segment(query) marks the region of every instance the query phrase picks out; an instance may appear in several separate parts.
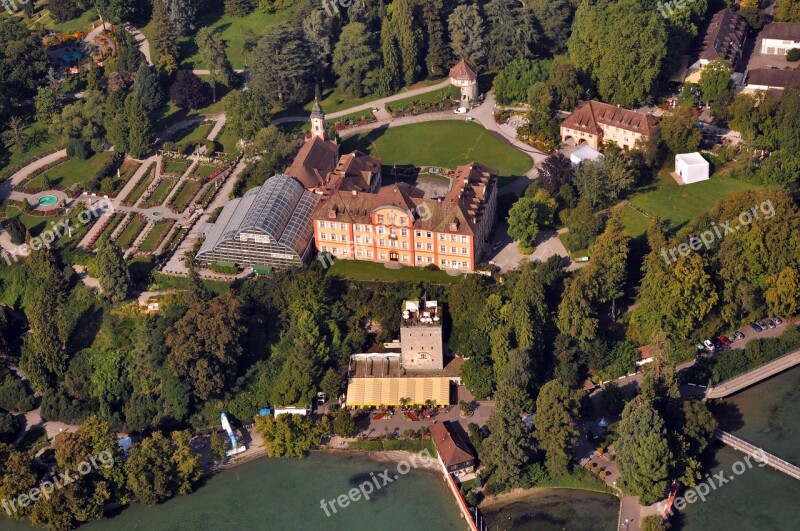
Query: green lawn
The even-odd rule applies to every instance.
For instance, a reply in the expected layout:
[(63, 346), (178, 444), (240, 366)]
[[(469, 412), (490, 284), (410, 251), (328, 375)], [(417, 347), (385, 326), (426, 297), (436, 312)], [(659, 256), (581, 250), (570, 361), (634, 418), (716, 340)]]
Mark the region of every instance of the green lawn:
[[(156, 111), (154, 118), (154, 131), (161, 132), (173, 125), (186, 119), (195, 116), (202, 116), (220, 113), (224, 111), (224, 106), (220, 98), (218, 101), (210, 104), (204, 108), (196, 109), (186, 109), (178, 107), (170, 101)], [(205, 77), (200, 75), (201, 79)]]
[(155, 252), (158, 242), (162, 235), (166, 233), (171, 228), (173, 224), (168, 221), (163, 221), (156, 224), (152, 230), (143, 241), (138, 250), (141, 252)]
[(185, 159), (165, 158), (163, 162), (162, 168), (162, 172), (167, 173), (172, 173), (176, 174), (181, 175), (188, 169), (190, 165), (190, 161)]
[(21, 451), (27, 451), (36, 448), (42, 448), (47, 446), (48, 440), (46, 431), (43, 427), (35, 426), (28, 430), (18, 444), (17, 449)]
[(196, 176), (207, 178), (211, 176), (215, 172), (220, 169), (220, 166), (204, 164), (199, 164), (195, 169), (193, 175), (198, 175)]
[(443, 271), (432, 271), (421, 268), (411, 267), (404, 267), (398, 270), (391, 270), (386, 268), (380, 263), (350, 260), (335, 260), (328, 270), (328, 274), (336, 275), (355, 280), (370, 281), (419, 281), (443, 284), (455, 284), (460, 282), (463, 277), (459, 275), (454, 277), (447, 274)]
[(47, 3), (36, 2), (36, 10), (35, 15), (28, 23), (30, 26), (33, 21), (48, 29), (61, 33), (67, 33), (80, 30), (88, 33), (92, 28), (92, 23), (101, 24), (96, 11), (93, 9), (88, 10), (77, 18), (60, 23), (56, 23), (47, 8)]
[(621, 210), (623, 224), (625, 227), (626, 231), (630, 236), (635, 238), (646, 233), (653, 220), (636, 211), (629, 205), (625, 205)]
[(64, 144), (59, 137), (48, 134), (48, 125), (40, 122), (34, 122), (26, 128), (25, 133), (28, 139), (28, 147), (23, 151), (17, 145), (12, 145), (10, 141), (4, 142), (0, 139), (0, 145), (4, 149), (0, 149), (0, 174), (10, 170), (16, 166), (20, 165), (33, 158), (43, 154)]
[(143, 206), (146, 208), (159, 205), (163, 203), (178, 180), (177, 178), (164, 178), (158, 185), (151, 196), (146, 200)]
[(221, 145), (222, 151), (234, 157), (240, 150), (238, 142), (239, 140), (232, 132), (230, 128), (225, 127), (216, 139), (216, 142)]
[[(734, 192), (762, 188), (761, 186), (732, 178), (726, 175), (714, 174), (709, 180), (680, 187), (669, 174), (673, 169), (668, 167), (661, 170), (655, 183), (632, 196), (630, 202), (640, 209), (653, 216), (657, 216), (673, 227), (679, 227), (703, 213), (707, 212), (720, 200)], [(623, 218), (630, 233), (642, 234), (651, 221), (628, 207)]]
[[(264, 32), (270, 26), (287, 21), (291, 18), (296, 5), (273, 14), (266, 13), (257, 8), (250, 14), (244, 17), (233, 17), (224, 14), (222, 2), (218, 2), (195, 22), (195, 27), (199, 29), (206, 26), (210, 26), (219, 30), (227, 46), (227, 54), (234, 68), (245, 68), (245, 61), (244, 44), (247, 39), (257, 40)], [(180, 61), (182, 68), (201, 69), (206, 69), (207, 66), (200, 56), (198, 47), (195, 42), (195, 33), (179, 39), (180, 49)], [(141, 30), (147, 38), (151, 46), (151, 53), (154, 34), (154, 24), (151, 22)]]
[(200, 189), (201, 185), (197, 182), (193, 180), (187, 180), (182, 183), (180, 190), (175, 195), (171, 201), (171, 204), (177, 212), (183, 212), (189, 205), (191, 201)]
[(454, 169), (459, 165), (474, 161), (497, 170), (502, 178), (522, 175), (532, 168), (532, 160), (528, 155), (505, 143), (495, 137), (480, 125), (473, 123), (457, 121), (436, 121), (374, 131), (349, 138), (343, 142), (341, 152), (346, 153), (358, 149), (382, 159), (384, 170), (394, 165), (418, 166), (429, 165)]
[(143, 194), (147, 188), (154, 177), (152, 169), (154, 166), (152, 162), (150, 168), (146, 172), (146, 174), (142, 176), (134, 189), (125, 200), (125, 203), (128, 203), (132, 205), (136, 203)]
[(135, 216), (130, 220), (130, 222), (117, 239), (116, 242), (121, 249), (126, 250), (130, 247), (146, 225), (146, 222)]
[(399, 108), (404, 107), (414, 102), (425, 103), (436, 103), (442, 101), (449, 93), (457, 99), (459, 96), (459, 92), (457, 88), (453, 87), (446, 87), (446, 88), (412, 97), (394, 101), (386, 104), (388, 110), (395, 110)]
[(32, 236), (38, 236), (45, 230), (50, 222), (56, 220), (55, 216), (41, 217), (22, 213), (18, 207), (12, 205), (8, 205), (5, 210), (7, 219), (14, 217), (18, 217), (23, 224), (30, 232)]
[(49, 177), (53, 185), (57, 185), (67, 190), (74, 185), (81, 187), (93, 179), (95, 175), (100, 169), (106, 161), (112, 157), (113, 152), (102, 152), (92, 156), (88, 160), (71, 159), (64, 163), (52, 168), (37, 176), (25, 185), (25, 190), (40, 188), (44, 186), (44, 182), (45, 176)]
[(213, 128), (213, 124), (209, 123), (208, 124), (200, 122), (194, 126), (188, 128), (173, 140), (176, 143), (181, 143), (185, 141), (201, 141), (205, 140)]

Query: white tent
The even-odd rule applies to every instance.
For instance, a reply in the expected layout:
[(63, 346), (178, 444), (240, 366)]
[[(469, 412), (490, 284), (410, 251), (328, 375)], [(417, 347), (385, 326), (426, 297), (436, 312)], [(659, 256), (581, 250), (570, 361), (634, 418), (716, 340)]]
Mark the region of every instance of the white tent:
[(695, 153), (680, 154), (676, 155), (675, 162), (675, 171), (680, 180), (684, 184), (689, 184), (707, 180), (709, 179), (709, 163), (704, 159), (700, 153), (694, 152)]
[(603, 155), (588, 144), (584, 144), (570, 154), (570, 160), (574, 168), (582, 162), (586, 160), (595, 161), (602, 159)]

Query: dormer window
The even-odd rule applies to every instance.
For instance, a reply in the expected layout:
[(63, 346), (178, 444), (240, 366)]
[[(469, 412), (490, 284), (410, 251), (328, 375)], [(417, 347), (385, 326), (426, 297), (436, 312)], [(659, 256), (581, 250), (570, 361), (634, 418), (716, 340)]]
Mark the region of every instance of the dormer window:
[(336, 219), (337, 215), (337, 210), (334, 206), (334, 208), (329, 209), (328, 214), (328, 218), (331, 219)]
[(454, 221), (449, 224), (449, 231), (454, 232), (456, 232), (458, 229), (458, 223)]

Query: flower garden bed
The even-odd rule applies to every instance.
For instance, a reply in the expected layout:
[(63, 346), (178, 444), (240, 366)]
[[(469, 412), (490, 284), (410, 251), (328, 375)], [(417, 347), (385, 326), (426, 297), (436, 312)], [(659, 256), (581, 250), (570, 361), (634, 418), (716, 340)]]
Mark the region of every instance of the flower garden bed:
[(133, 206), (142, 196), (148, 187), (153, 181), (155, 178), (155, 162), (151, 162), (140, 181), (131, 193), (122, 203), (125, 206)]
[(148, 208), (160, 205), (165, 201), (173, 187), (174, 187), (178, 180), (177, 178), (163, 178), (151, 195), (145, 200), (141, 206), (143, 208)]
[(162, 173), (166, 175), (168, 174), (175, 175), (179, 177), (183, 175), (189, 167), (190, 161), (185, 159), (171, 158), (164, 158), (162, 165)]
[(172, 227), (177, 221), (173, 219), (161, 220), (155, 224), (150, 232), (144, 239), (139, 247), (138, 252), (145, 254), (154, 253), (166, 237)]
[(121, 249), (126, 250), (130, 248), (147, 224), (147, 220), (141, 215), (136, 215), (131, 220), (119, 236), (116, 241), (117, 244)]
[(168, 206), (169, 209), (177, 213), (183, 212), (190, 204), (192, 200), (199, 191), (201, 187), (199, 183), (193, 180), (184, 180), (179, 189), (173, 196)]

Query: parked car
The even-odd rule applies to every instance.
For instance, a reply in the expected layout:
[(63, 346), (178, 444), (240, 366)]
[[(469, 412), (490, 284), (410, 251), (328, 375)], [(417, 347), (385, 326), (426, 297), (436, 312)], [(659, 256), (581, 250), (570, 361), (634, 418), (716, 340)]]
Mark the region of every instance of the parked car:
[(724, 347), (724, 346), (723, 342), (719, 339), (715, 337), (711, 337), (711, 341), (715, 348), (720, 349)]
[(744, 333), (743, 333), (740, 331), (736, 331), (733, 335), (733, 340), (736, 341), (744, 339), (745, 337)]
[(731, 342), (729, 338), (723, 335), (722, 335), (717, 337), (717, 338), (721, 344), (725, 347), (726, 347), (730, 346)]
[(759, 320), (755, 322), (764, 330), (768, 328), (767, 325), (764, 320)]
[(712, 341), (708, 339), (707, 339), (703, 341), (703, 343), (707, 349), (712, 351), (716, 348)]
[(765, 321), (768, 328), (772, 329), (776, 328), (777, 325), (770, 319), (766, 319)]
[(474, 117), (470, 116), (467, 116), (466, 119), (468, 121), (473, 121), (475, 120)]
[(782, 320), (778, 317), (773, 317), (772, 320), (778, 325), (782, 324)]
[(704, 347), (703, 343), (698, 341), (699, 342), (694, 343), (694, 347), (698, 350), (703, 351), (701, 350), (705, 350), (705, 345)]
[(752, 323), (750, 326), (756, 333), (760, 332), (764, 329), (756, 323)]
[(503, 244), (503, 242), (499, 240), (498, 240), (494, 242), (492, 246), (492, 250), (496, 250), (500, 248)]
[(455, 109), (454, 113), (457, 114), (465, 114), (467, 113), (469, 109), (465, 107), (460, 107), (456, 109)]

